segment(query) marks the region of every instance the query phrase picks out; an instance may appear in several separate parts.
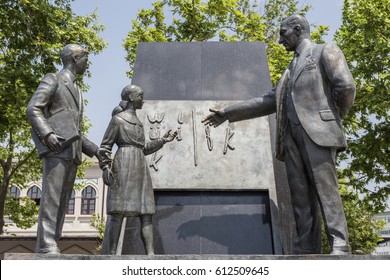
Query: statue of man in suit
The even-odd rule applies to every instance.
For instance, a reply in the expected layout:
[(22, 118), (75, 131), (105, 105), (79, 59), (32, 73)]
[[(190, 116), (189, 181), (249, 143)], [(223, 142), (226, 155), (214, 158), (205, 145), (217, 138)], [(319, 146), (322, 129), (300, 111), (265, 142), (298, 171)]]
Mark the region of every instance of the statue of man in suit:
[(76, 79), (77, 75), (83, 75), (87, 68), (88, 60), (88, 51), (77, 44), (69, 44), (64, 47), (61, 54), (63, 69), (56, 74), (50, 73), (45, 76), (28, 104), (26, 112), (32, 127), (33, 139), (35, 135), (38, 152), (42, 151), (41, 147), (47, 151), (39, 154), (43, 159), (43, 170), (42, 193), (39, 212), (36, 249), (36, 253), (59, 253), (57, 242), (61, 236), (66, 208), (72, 192), (78, 166), (82, 160), (82, 153), (91, 157), (98, 154), (98, 146), (87, 139), (81, 132), (81, 128), (83, 105), (82, 97), (77, 85)]
[(327, 237), (332, 249), (332, 254), (350, 254), (346, 219), (338, 189), (338, 182), (335, 164), (336, 152), (346, 149), (346, 141), (342, 126), (342, 120), (353, 105), (355, 96), (355, 84), (346, 62), (345, 58), (340, 49), (334, 44), (317, 44), (310, 40), (309, 24), (303, 16), (297, 15), (291, 15), (281, 24), (279, 43), (283, 44), (287, 51), (294, 52), (294, 58), (283, 74), (276, 87), (261, 97), (248, 100), (228, 107), (223, 110), (210, 109), (211, 113), (202, 122), (206, 125), (217, 126), (227, 120), (232, 122), (264, 116), (276, 112), (277, 122), (276, 157), (285, 162), (296, 226), (297, 235), (293, 249), (293, 254), (321, 254), (321, 212), (323, 217)]

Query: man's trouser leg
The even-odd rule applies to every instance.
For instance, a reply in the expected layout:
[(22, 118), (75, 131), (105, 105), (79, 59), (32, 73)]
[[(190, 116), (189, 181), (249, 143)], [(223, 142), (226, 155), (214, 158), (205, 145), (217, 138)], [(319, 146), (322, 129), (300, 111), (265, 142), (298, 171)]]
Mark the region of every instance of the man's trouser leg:
[(43, 172), (42, 193), (40, 205), (40, 209), (38, 219), (38, 224), (36, 250), (37, 253), (60, 253), (56, 242), (60, 237), (65, 215), (65, 208), (73, 188), (77, 167), (73, 160), (66, 160), (58, 158), (51, 157), (43, 159)]
[(320, 211), (322, 212), (325, 228), (330, 244), (332, 248), (337, 248), (343, 251), (349, 251), (347, 225), (339, 192), (337, 174), (335, 166), (335, 149), (316, 145), (309, 137), (304, 130), (301, 125), (290, 124), (286, 136), (286, 147), (289, 151), (287, 152), (286, 165), (289, 178), (292, 201), (297, 228), (298, 236), (295, 248), (299, 254), (299, 250), (305, 251), (310, 248), (315, 253), (321, 253), (321, 228)]
[(285, 135), (285, 148), (286, 152), (285, 161), (289, 185), (292, 205), (296, 226), (296, 230), (297, 236), (293, 246), (293, 254), (317, 254), (321, 253), (321, 222), (320, 213), (317, 200), (317, 196), (311, 183), (312, 180), (306, 166), (307, 158), (306, 154), (302, 153), (302, 148), (304, 144), (302, 137), (299, 137), (301, 126), (289, 122)]

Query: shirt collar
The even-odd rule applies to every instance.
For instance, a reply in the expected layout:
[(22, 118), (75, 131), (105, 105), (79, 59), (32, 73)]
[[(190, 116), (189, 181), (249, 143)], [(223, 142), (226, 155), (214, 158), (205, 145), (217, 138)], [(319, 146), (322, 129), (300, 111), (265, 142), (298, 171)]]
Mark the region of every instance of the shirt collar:
[(63, 70), (66, 71), (66, 72), (69, 76), (73, 83), (74, 82), (76, 81), (76, 77), (70, 70), (66, 69)]
[(295, 52), (295, 55), (298, 56), (303, 52), (303, 51), (310, 43), (311, 42), (309, 38), (308, 40), (307, 38), (303, 40), (298, 46)]

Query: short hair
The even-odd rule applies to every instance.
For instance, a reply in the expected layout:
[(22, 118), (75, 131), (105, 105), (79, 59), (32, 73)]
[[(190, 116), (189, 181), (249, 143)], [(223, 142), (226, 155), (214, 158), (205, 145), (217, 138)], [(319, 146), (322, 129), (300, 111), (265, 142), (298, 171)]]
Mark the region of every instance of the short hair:
[(72, 57), (80, 55), (88, 54), (88, 51), (84, 48), (77, 44), (67, 44), (63, 49), (60, 56), (62, 63), (65, 65), (70, 62)]
[(301, 27), (302, 33), (306, 34), (306, 35), (310, 36), (310, 27), (309, 23), (305, 17), (299, 14), (295, 14), (290, 16), (284, 21), (288, 26), (294, 26), (298, 25)]

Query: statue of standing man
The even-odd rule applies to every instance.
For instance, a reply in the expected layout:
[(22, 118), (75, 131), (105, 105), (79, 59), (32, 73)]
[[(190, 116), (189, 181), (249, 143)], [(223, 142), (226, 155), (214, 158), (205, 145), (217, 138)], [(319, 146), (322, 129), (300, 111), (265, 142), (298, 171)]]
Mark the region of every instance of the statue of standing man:
[(78, 75), (83, 75), (87, 69), (88, 61), (88, 51), (77, 44), (69, 44), (64, 47), (61, 53), (61, 58), (64, 68), (56, 74), (50, 73), (45, 76), (28, 104), (26, 112), (32, 127), (32, 135), (40, 157), (43, 158), (43, 170), (42, 193), (38, 221), (36, 253), (47, 253), (56, 254), (60, 253), (57, 242), (61, 236), (66, 209), (73, 189), (77, 167), (82, 161), (82, 153), (91, 157), (98, 154), (99, 148), (82, 134), (81, 129), (83, 106), (82, 96), (79, 91), (76, 79)]
[(217, 126), (227, 120), (232, 122), (259, 117), (275, 113), (277, 118), (276, 157), (285, 162), (287, 172), (292, 204), (296, 225), (296, 239), (293, 246), (293, 254), (321, 254), (321, 213), (323, 218), (327, 237), (332, 249), (332, 254), (350, 254), (347, 224), (341, 200), (338, 190), (338, 181), (336, 169), (336, 152), (345, 150), (347, 146), (345, 137), (342, 127), (342, 121), (354, 103), (355, 93), (355, 84), (343, 54), (337, 46), (332, 44), (317, 44), (310, 40), (309, 23), (302, 15), (292, 15), (281, 24), (279, 43), (283, 44), (287, 51), (294, 52), (294, 58), (283, 74), (276, 87), (263, 96), (245, 101), (228, 107), (223, 110), (210, 109), (211, 113), (202, 122), (206, 125)]

